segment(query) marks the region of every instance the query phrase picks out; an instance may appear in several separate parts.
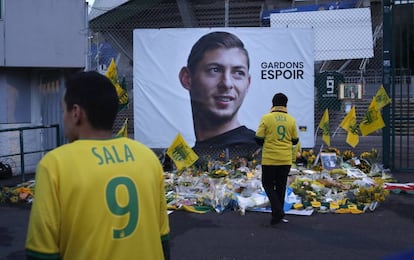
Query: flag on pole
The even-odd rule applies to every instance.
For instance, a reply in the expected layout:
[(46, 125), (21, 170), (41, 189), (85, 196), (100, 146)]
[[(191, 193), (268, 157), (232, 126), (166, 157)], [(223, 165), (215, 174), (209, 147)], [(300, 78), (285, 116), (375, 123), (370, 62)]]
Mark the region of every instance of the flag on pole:
[(376, 99), (374, 98), (373, 98), (363, 119), (359, 126), (362, 135), (364, 136), (368, 135), (373, 132), (382, 128), (385, 126), (380, 110), (377, 109)]
[(387, 94), (387, 93), (384, 87), (382, 85), (377, 92), (375, 96), (376, 106), (377, 109), (379, 110), (391, 102), (391, 100)]
[(123, 125), (116, 135), (116, 137), (128, 137), (128, 128), (127, 130), (128, 124), (128, 118), (126, 118)]
[(186, 142), (180, 133), (178, 133), (175, 139), (168, 149), (167, 151), (167, 155), (173, 160), (178, 170), (188, 167), (192, 165), (197, 161), (199, 157), (197, 155)]
[(340, 124), (340, 127), (344, 129), (347, 133), (346, 141), (351, 147), (355, 148), (359, 142), (359, 138), (357, 121), (355, 107), (354, 105), (344, 118)]
[(328, 108), (326, 108), (319, 124), (319, 128), (322, 129), (322, 139), (329, 147), (330, 145), (330, 134), (329, 117), (329, 113)]
[(109, 78), (114, 85), (118, 96), (119, 106), (119, 111), (126, 107), (129, 102), (128, 92), (127, 92), (125, 84), (125, 81), (123, 81), (123, 86), (120, 85), (118, 77), (116, 65), (114, 59), (112, 58), (109, 66), (106, 72), (106, 77)]

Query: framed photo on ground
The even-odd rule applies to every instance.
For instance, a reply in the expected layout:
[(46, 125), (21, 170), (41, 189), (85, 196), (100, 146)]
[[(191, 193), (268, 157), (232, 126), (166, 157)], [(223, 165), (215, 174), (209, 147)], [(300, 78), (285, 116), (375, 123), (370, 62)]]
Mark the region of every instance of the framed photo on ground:
[(326, 170), (330, 170), (333, 169), (338, 168), (337, 156), (336, 153), (325, 152), (321, 152), (320, 156), (322, 168)]

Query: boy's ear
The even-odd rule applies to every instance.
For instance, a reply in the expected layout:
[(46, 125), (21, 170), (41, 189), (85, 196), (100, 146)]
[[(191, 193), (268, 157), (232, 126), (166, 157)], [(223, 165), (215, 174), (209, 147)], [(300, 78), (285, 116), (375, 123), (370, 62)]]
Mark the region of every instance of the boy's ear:
[(179, 78), (180, 82), (185, 89), (190, 90), (191, 88), (191, 78), (189, 69), (187, 67), (184, 67), (180, 70), (179, 74)]
[(71, 112), (70, 111), (73, 120), (75, 124), (79, 124), (83, 119), (84, 115), (85, 117), (86, 115), (83, 110), (79, 105), (75, 104), (76, 105), (73, 105)]

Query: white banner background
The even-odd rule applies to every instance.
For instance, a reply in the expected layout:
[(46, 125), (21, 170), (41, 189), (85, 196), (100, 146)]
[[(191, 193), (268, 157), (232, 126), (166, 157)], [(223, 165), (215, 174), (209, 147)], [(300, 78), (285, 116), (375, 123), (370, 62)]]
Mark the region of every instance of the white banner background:
[[(272, 96), (278, 92), (284, 92), (288, 97), (288, 112), (296, 118), (298, 127), (302, 126), (306, 127), (306, 131), (298, 131), (302, 147), (310, 148), (314, 146), (314, 31), (310, 28), (199, 28), (177, 29), (135, 29), (133, 33), (134, 47), (134, 131), (135, 139), (152, 148), (165, 148), (170, 146), (177, 133), (181, 133), (190, 146), (194, 146), (195, 140), (189, 94), (181, 85), (178, 78), (178, 74), (181, 68), (186, 65), (188, 56), (193, 45), (201, 36), (212, 31), (226, 31), (234, 33), (243, 41), (250, 57), (251, 84), (239, 114), (240, 121), (252, 130), (256, 130), (262, 115), (270, 111)], [(276, 62), (302, 62), (303, 77), (293, 78), (262, 79), (262, 65)], [(289, 71), (286, 76), (292, 75)]]
[(270, 26), (275, 28), (280, 27), (311, 27), (314, 29), (315, 39), (314, 47), (315, 47), (315, 61), (352, 59), (365, 58), (369, 58), (374, 57), (371, 12), (370, 8), (351, 8), (346, 9), (284, 13), (276, 13), (270, 15)]

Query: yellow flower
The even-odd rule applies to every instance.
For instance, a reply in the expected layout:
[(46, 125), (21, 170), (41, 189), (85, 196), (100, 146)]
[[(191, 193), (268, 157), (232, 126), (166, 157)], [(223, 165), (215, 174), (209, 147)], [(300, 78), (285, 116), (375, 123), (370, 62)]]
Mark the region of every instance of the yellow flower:
[(337, 156), (340, 156), (340, 150), (336, 148), (332, 147), (330, 147), (326, 150), (328, 150), (328, 152), (335, 152)]
[(356, 192), (355, 197), (358, 202), (363, 203), (369, 203), (374, 201), (377, 202), (383, 202), (389, 194), (389, 190), (384, 189), (382, 184), (376, 183), (376, 184), (372, 186), (367, 188), (365, 187), (360, 187), (358, 191)]
[(343, 161), (347, 161), (355, 157), (355, 153), (350, 150), (345, 150), (343, 153)]

